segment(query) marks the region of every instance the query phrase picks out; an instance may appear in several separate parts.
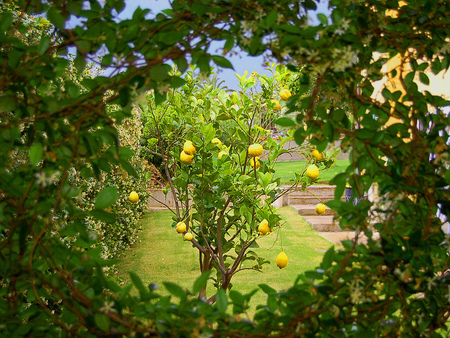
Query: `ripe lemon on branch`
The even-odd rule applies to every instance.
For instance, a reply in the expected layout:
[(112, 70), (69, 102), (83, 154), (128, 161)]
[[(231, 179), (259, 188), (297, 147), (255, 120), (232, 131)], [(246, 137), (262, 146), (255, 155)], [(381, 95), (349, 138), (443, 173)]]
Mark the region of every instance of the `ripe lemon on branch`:
[(311, 153), (314, 158), (319, 162), (323, 160), (324, 156), (323, 153), (320, 152), (316, 149), (314, 149)]
[(194, 155), (196, 151), (196, 149), (192, 141), (188, 140), (184, 142), (183, 151), (188, 155)]
[(283, 89), (282, 91), (281, 89), (280, 96), (283, 101), (287, 101), (292, 95), (290, 91), (287, 89)]
[(256, 157), (261, 156), (264, 150), (261, 144), (253, 144), (248, 147), (248, 154), (253, 157)]
[(186, 151), (182, 151), (180, 155), (180, 159), (182, 163), (189, 165), (192, 164), (194, 156), (188, 154), (184, 152)]
[(184, 233), (186, 230), (186, 224), (183, 222), (178, 222), (176, 226), (176, 228), (175, 228), (178, 233)]
[(313, 165), (308, 166), (306, 173), (307, 177), (311, 178), (312, 179), (317, 179), (319, 177), (320, 171), (319, 173), (319, 169), (316, 165), (312, 164)]
[(318, 203), (315, 208), (316, 213), (320, 215), (324, 213), (325, 213), (326, 209), (326, 206), (322, 203)]
[(194, 238), (193, 237), (192, 233), (188, 232), (184, 235), (184, 240), (189, 241), (190, 241)]
[(139, 199), (139, 195), (134, 191), (132, 191), (129, 196), (129, 200), (133, 203), (137, 203)]
[(250, 159), (250, 164), (252, 168), (257, 169), (261, 166), (260, 165), (259, 157), (255, 157)]
[(276, 263), (279, 268), (282, 269), (286, 267), (288, 263), (288, 257), (286, 253), (284, 252), (280, 252), (282, 253), (279, 253), (276, 259)]
[(265, 218), (263, 221), (261, 221), (258, 227), (258, 231), (260, 235), (265, 235), (270, 232), (271, 232), (271, 230), (269, 226), (268, 222)]

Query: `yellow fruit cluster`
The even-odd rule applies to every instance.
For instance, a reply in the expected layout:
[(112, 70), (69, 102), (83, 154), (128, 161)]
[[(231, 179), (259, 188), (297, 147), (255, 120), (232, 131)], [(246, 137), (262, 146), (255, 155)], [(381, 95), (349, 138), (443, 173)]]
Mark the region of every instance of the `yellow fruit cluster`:
[(324, 157), (323, 153), (321, 153), (316, 149), (314, 149), (311, 153), (312, 155), (316, 160), (318, 162), (322, 161), (324, 158)]
[(184, 142), (183, 150), (180, 155), (180, 158), (181, 162), (187, 165), (188, 165), (192, 164), (195, 152), (196, 152), (196, 149), (192, 141), (188, 140)]

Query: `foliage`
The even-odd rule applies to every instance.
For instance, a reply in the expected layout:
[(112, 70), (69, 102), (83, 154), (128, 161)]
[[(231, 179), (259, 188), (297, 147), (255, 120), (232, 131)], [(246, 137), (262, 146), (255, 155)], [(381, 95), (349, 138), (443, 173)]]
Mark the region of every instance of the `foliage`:
[[(146, 10), (137, 9), (131, 20), (118, 21), (115, 14), (123, 9), (123, 0), (109, 0), (105, 2), (17, 0), (0, 9), (0, 186), (1, 326), (7, 335), (82, 335), (121, 334), (186, 335), (203, 333), (229, 336), (260, 335), (371, 335), (436, 336), (439, 328), (445, 330), (450, 311), (448, 278), (440, 273), (449, 267), (448, 241), (440, 230), (441, 222), (435, 217), (438, 203), (448, 205), (448, 192), (442, 188), (450, 183), (447, 165), (449, 116), (428, 113), (448, 105), (448, 101), (423, 88), (434, 74), (443, 74), (449, 69), (449, 1), (412, 0), (400, 7), (399, 1), (330, 1), (331, 16), (318, 15), (319, 25), (310, 25), (305, 11), (316, 8), (315, 1), (246, 1), (234, 2), (172, 1), (171, 8), (151, 18)], [(222, 41), (224, 55), (236, 46), (256, 56), (269, 49), (278, 61), (309, 69), (316, 79), (310, 98), (300, 98), (311, 87), (307, 80), (287, 103), (293, 112), (305, 112), (291, 121), (299, 145), (308, 136), (320, 151), (343, 133), (344, 147), (351, 148), (351, 167), (335, 178), (337, 199), (328, 205), (337, 211), (342, 226), (365, 232), (370, 241), (366, 244), (347, 243), (342, 251), (328, 250), (319, 269), (300, 276), (291, 289), (280, 292), (261, 285), (268, 298), (252, 322), (240, 321), (238, 315), (252, 295), (219, 290), (215, 307), (193, 297), (205, 284), (207, 274), (200, 277), (189, 294), (170, 282), (167, 287), (177, 300), (159, 296), (133, 275), (133, 284), (139, 291), (139, 297), (129, 296), (130, 286), (120, 287), (102, 272), (101, 248), (88, 248), (95, 242), (83, 222), (87, 214), (101, 219), (110, 216), (104, 209), (111, 206), (119, 192), (114, 188), (97, 199), (97, 209), (90, 211), (77, 208), (73, 197), (79, 194), (69, 182), (69, 168), (84, 169), (90, 176), (99, 177), (103, 170), (102, 160), (111, 165), (121, 164), (131, 176), (135, 173), (117, 141), (116, 125), (131, 114), (133, 101), (152, 88), (157, 105), (163, 103), (167, 89), (185, 85), (179, 75), (170, 74), (169, 60), (173, 60), (182, 74), (190, 61), (207, 74), (212, 62), (223, 67), (232, 66), (224, 56), (209, 54), (212, 41)], [(82, 79), (85, 93), (69, 75), (69, 49), (77, 50), (74, 64), (80, 75), (90, 61), (108, 69), (108, 75)], [(379, 205), (367, 200), (354, 206), (339, 200), (349, 180), (355, 194), (362, 195), (376, 181), (385, 204)], [(340, 98), (350, 106), (350, 120), (337, 102), (316, 99), (322, 85), (341, 89)], [(395, 80), (396, 86), (383, 87), (381, 100), (375, 97), (375, 81), (384, 79)], [(46, 15), (52, 29), (33, 24), (28, 24), (31, 14)], [(399, 66), (383, 74), (384, 66), (397, 55)], [(77, 238), (70, 249), (60, 238), (71, 235)], [(81, 21), (74, 29), (65, 25), (73, 15)], [(379, 223), (370, 224), (373, 210), (381, 215)], [(56, 219), (61, 212), (67, 213), (67, 225)], [(381, 241), (371, 239), (373, 230), (380, 231)], [(390, 116), (399, 118), (398, 123), (385, 126)], [(120, 104), (117, 111), (107, 111), (108, 104)], [(95, 56), (100, 49), (105, 53), (100, 63)], [(230, 303), (236, 316), (225, 314)], [(353, 128), (352, 121), (358, 122), (360, 129)]]

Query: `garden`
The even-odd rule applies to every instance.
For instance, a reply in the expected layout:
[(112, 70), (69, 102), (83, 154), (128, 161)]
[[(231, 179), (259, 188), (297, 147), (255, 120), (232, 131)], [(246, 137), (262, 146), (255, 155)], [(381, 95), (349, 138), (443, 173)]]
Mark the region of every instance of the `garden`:
[[(448, 93), (431, 85), (450, 69), (449, 27), (450, 5), (445, 1), (329, 1), (330, 16), (314, 13), (317, 1), (235, 2), (173, 1), (168, 9), (155, 13), (137, 7), (131, 19), (119, 20), (125, 1), (14, 1), (0, 4), (0, 333), (5, 336), (118, 336), (245, 337), (448, 336), (450, 309), (450, 277), (442, 272), (450, 268), (449, 241), (438, 212), (448, 212), (450, 183)], [(287, 194), (297, 191), (307, 192), (321, 183), (335, 186), (334, 199), (326, 201), (315, 195), (317, 215), (331, 209), (340, 228), (364, 235), (367, 241), (347, 240), (336, 246), (319, 236), (294, 209), (280, 203)], [(239, 89), (231, 90), (220, 83), (220, 68), (234, 68), (228, 57), (241, 53), (266, 56), (270, 77), (251, 70), (238, 75)], [(365, 196), (376, 187), (377, 197), (353, 203), (342, 198), (347, 187), (357, 199)], [(156, 211), (147, 206), (156, 198), (165, 209)], [(280, 161), (288, 155), (296, 161)], [(349, 159), (337, 159), (344, 152)], [(314, 24), (307, 18), (317, 16)]]

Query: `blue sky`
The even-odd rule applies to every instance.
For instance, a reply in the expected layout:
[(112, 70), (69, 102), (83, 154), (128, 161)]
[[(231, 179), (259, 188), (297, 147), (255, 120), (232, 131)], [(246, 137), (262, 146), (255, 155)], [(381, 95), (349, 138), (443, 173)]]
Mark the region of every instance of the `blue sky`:
[[(255, 70), (260, 74), (264, 74), (271, 75), (270, 71), (264, 69), (264, 60), (263, 56), (253, 57), (249, 56), (242, 51), (239, 55), (228, 57), (234, 67), (234, 70), (228, 69), (220, 69), (216, 68), (214, 72), (218, 73), (219, 80), (224, 80), (227, 87), (231, 89), (238, 89), (238, 81), (235, 74), (243, 75), (246, 70), (250, 73)], [(170, 7), (168, 0), (125, 0), (125, 8), (119, 15), (120, 18), (125, 19), (130, 19), (136, 8), (140, 7), (144, 9), (150, 9), (154, 15), (162, 10)], [(320, 13), (329, 14), (328, 5), (328, 0), (321, 0), (318, 4), (318, 10), (314, 13), (310, 13), (312, 23), (317, 22), (317, 14)]]

